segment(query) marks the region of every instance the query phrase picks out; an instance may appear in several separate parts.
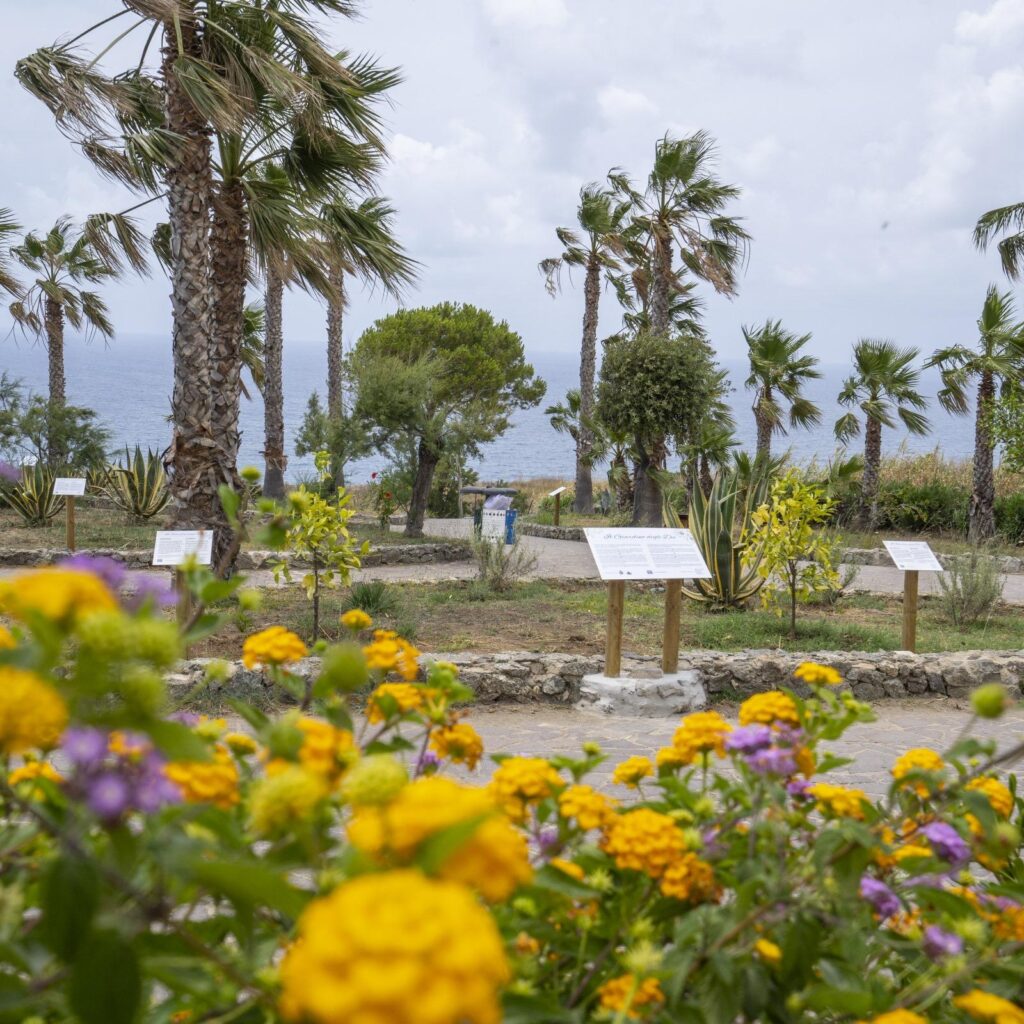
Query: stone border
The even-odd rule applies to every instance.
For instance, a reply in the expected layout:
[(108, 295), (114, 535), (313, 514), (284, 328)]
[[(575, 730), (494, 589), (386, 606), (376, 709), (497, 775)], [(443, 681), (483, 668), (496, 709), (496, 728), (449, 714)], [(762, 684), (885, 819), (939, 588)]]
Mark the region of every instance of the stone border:
[[(385, 545), (370, 551), (360, 562), (363, 568), (396, 565), (466, 562), (472, 560), (472, 549), (466, 541), (456, 540), (434, 543)], [(0, 549), (0, 566), (45, 566), (70, 556), (69, 552), (62, 549)], [(147, 550), (81, 549), (75, 553), (109, 557), (132, 569), (152, 568), (152, 552)], [(245, 571), (268, 568), (277, 556), (276, 552), (247, 549), (239, 553), (238, 568)], [(291, 564), (302, 568), (303, 562), (296, 560)]]
[(585, 542), (584, 527), (568, 527), (548, 525), (527, 522), (517, 523), (517, 534), (541, 538), (580, 542)]
[[(892, 559), (884, 548), (848, 548), (840, 551), (840, 560), (843, 564), (893, 567)], [(1024, 557), (996, 555), (1000, 573), (1008, 574), (1019, 574), (1024, 573)], [(935, 552), (936, 558), (947, 569), (957, 556), (944, 553)]]
[[(832, 652), (792, 653), (770, 650), (730, 652), (696, 650), (681, 652), (680, 673), (695, 673), (697, 683), (703, 687), (709, 703), (742, 700), (754, 693), (786, 687), (799, 693), (808, 691), (792, 677), (794, 669), (808, 659), (837, 668), (846, 680), (841, 689), (848, 689), (860, 700), (940, 695), (961, 699), (982, 683), (1002, 682), (1015, 697), (1023, 695), (1024, 651), (978, 651), (913, 654), (906, 652)], [(575, 704), (579, 699), (583, 677), (600, 673), (604, 665), (600, 657), (575, 654), (512, 651), (492, 654), (463, 653), (439, 657), (458, 665), (461, 679), (475, 691), (478, 702)], [(231, 662), (227, 683), (209, 687), (208, 694), (249, 698), (270, 695), (272, 689), (261, 672), (244, 669), (240, 662)], [(654, 657), (626, 655), (623, 662), (624, 689), (640, 680), (661, 680), (660, 662)], [(201, 681), (208, 659), (194, 659), (183, 663), (169, 681), (179, 696)], [(319, 659), (309, 658), (295, 666), (301, 676), (317, 672)]]

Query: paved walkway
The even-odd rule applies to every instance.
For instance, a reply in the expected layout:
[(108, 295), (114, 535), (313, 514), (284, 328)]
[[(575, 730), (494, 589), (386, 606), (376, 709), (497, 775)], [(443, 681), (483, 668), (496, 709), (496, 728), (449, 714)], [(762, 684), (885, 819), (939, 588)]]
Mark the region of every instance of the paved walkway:
[[(593, 776), (594, 783), (611, 788), (611, 772), (618, 762), (634, 754), (650, 756), (669, 742), (679, 719), (626, 718), (547, 705), (500, 705), (473, 707), (468, 719), (483, 736), (486, 752), (531, 755), (578, 755), (583, 741), (596, 739), (610, 757)], [(971, 718), (963, 703), (945, 698), (917, 698), (910, 700), (886, 700), (875, 705), (878, 722), (852, 727), (841, 740), (825, 745), (831, 751), (854, 760), (828, 777), (863, 788), (875, 797), (883, 795), (890, 782), (889, 770), (896, 757), (910, 747), (928, 746), (941, 752), (950, 747)], [(1002, 751), (1024, 740), (1024, 708), (1017, 708), (995, 722), (980, 722), (971, 735), (998, 739)]]

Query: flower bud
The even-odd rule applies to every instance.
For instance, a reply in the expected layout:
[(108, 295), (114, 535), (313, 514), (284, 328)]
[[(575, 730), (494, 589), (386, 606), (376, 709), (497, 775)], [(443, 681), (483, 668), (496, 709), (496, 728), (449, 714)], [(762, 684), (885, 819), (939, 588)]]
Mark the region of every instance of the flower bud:
[(1000, 717), (1012, 703), (1005, 687), (999, 683), (989, 683), (979, 687), (971, 693), (971, 702), (974, 713), (981, 718), (992, 719)]
[(360, 647), (352, 642), (329, 647), (323, 654), (321, 672), (321, 679), (332, 689), (344, 692), (354, 692), (365, 686), (369, 679), (369, 674), (364, 656)]
[(253, 588), (246, 588), (238, 591), (237, 598), (239, 607), (244, 611), (255, 611), (259, 609), (263, 602), (262, 594), (257, 590)]
[(259, 483), (261, 476), (260, 470), (254, 466), (245, 466), (240, 471), (240, 476), (245, 482), (251, 485)]
[(354, 806), (378, 805), (387, 803), (395, 797), (408, 781), (408, 776), (404, 765), (390, 754), (375, 754), (361, 759), (350, 770), (345, 779), (342, 789), (342, 796)]
[(599, 743), (592, 741), (588, 741), (583, 743), (582, 747), (583, 753), (590, 757), (596, 757), (602, 755), (602, 749)]

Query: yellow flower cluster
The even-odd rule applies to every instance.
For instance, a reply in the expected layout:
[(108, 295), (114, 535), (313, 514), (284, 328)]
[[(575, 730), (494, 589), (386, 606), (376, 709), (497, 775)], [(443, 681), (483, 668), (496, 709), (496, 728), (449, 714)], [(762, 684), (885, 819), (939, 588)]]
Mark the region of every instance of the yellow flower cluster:
[[(895, 761), (891, 770), (893, 778), (897, 781), (902, 781), (910, 772), (926, 772), (938, 775), (944, 772), (946, 765), (940, 754), (930, 748), (911, 748), (905, 752)], [(924, 780), (916, 780), (913, 786), (915, 793), (923, 799), (927, 797), (931, 790)]]
[(246, 668), (252, 669), (260, 665), (277, 665), (291, 663), (306, 657), (308, 651), (304, 642), (294, 633), (280, 626), (272, 626), (247, 638), (243, 645), (242, 661)]
[(0, 667), (0, 752), (4, 755), (18, 754), (33, 749), (48, 750), (56, 746), (67, 723), (68, 715), (65, 703), (55, 689), (34, 673), (11, 667)]
[(350, 731), (336, 727), (325, 721), (303, 716), (296, 721), (296, 726), (303, 734), (303, 741), (298, 754), (300, 764), (309, 771), (323, 778), (325, 782), (333, 786), (358, 756), (353, 735)]
[(1000, 781), (996, 778), (991, 776), (984, 776), (972, 780), (964, 787), (970, 791), (975, 791), (983, 793), (997, 815), (1003, 818), (1009, 818), (1013, 811), (1014, 801), (1011, 791)]
[(858, 1022), (858, 1024), (928, 1024), (927, 1018), (916, 1013), (905, 1009), (897, 1009), (882, 1014), (872, 1018), (870, 1022)]
[(16, 643), (13, 634), (4, 626), (0, 623), (0, 650), (9, 649), (13, 649), (16, 647)]
[(434, 730), (431, 735), (430, 748), (441, 758), (445, 758), (455, 763), (465, 764), (470, 770), (475, 770), (484, 752), (483, 741), (474, 728), (466, 723), (455, 723)]
[(421, 685), (408, 682), (404, 683), (383, 683), (376, 687), (367, 700), (367, 713), (370, 723), (381, 723), (389, 717), (389, 711), (386, 711), (381, 702), (380, 698), (388, 698), (394, 701), (397, 706), (397, 713), (402, 715), (423, 709), (434, 691)]
[(615, 767), (612, 777), (613, 783), (624, 785), (630, 788), (637, 788), (642, 780), (653, 775), (654, 771), (654, 766), (650, 759), (644, 756), (632, 756)]
[(679, 766), (691, 764), (702, 755), (714, 753), (720, 757), (724, 756), (725, 750), (724, 745), (725, 739), (732, 730), (731, 726), (717, 711), (697, 712), (684, 717), (674, 734), (671, 746), (662, 749), (658, 752), (657, 761), (659, 767), (664, 765)]
[(1024, 1024), (1024, 1010), (1008, 1000), (980, 989), (974, 989), (965, 994), (954, 998), (953, 1002), (956, 1007), (963, 1010), (975, 1020), (989, 1024)]
[(603, 829), (615, 815), (615, 802), (586, 784), (574, 784), (562, 791), (558, 797), (559, 810), (562, 817), (575, 820), (579, 828), (584, 830)]
[(239, 802), (239, 774), (236, 764), (225, 747), (218, 745), (210, 761), (187, 761), (171, 762), (164, 767), (164, 775), (179, 788), (184, 800), (191, 803), (211, 803), (222, 809), (229, 809)]
[(232, 752), (238, 756), (246, 756), (257, 752), (259, 745), (253, 737), (245, 733), (234, 731), (225, 734), (223, 737), (224, 742)]
[(662, 893), (666, 896), (694, 904), (712, 902), (717, 902), (722, 892), (716, 881), (712, 866), (691, 852), (686, 852), (666, 869), (661, 879), (660, 886)]
[(317, 805), (328, 793), (322, 777), (297, 765), (289, 765), (280, 770), (268, 775), (253, 786), (249, 793), (248, 806), (249, 819), (253, 832), (258, 835), (267, 837), (275, 835), (287, 828), (308, 820)]
[(846, 787), (820, 782), (807, 787), (807, 793), (816, 800), (818, 809), (835, 817), (844, 817), (861, 820), (865, 817), (864, 805), (868, 800), (867, 794), (859, 789)]
[(758, 938), (754, 944), (754, 950), (761, 960), (773, 967), (781, 963), (783, 956), (781, 948), (773, 941), (763, 938)]
[(281, 964), (281, 1012), (286, 1019), (324, 1024), (372, 1024), (499, 1024), (501, 1013), (497, 993), (510, 977), (501, 936), (491, 916), (464, 887), (451, 882), (428, 879), (413, 869), (360, 876), (310, 904), (298, 922), (298, 938)]
[(523, 821), (527, 815), (530, 806), (539, 802), (564, 787), (564, 781), (553, 766), (544, 758), (510, 757), (501, 762), (490, 779), (489, 789), (495, 800), (514, 821)]
[(625, 1011), (625, 1015), (628, 1019), (637, 1020), (649, 1009), (654, 1009), (664, 1004), (665, 998), (657, 978), (649, 977), (638, 982), (632, 974), (626, 974), (609, 980), (600, 986), (598, 993), (601, 1007), (610, 1014)]
[(686, 851), (685, 836), (671, 817), (647, 808), (640, 808), (615, 817), (606, 829), (601, 845), (602, 849), (613, 857), (619, 868), (641, 871), (654, 878), (660, 878), (669, 866), (681, 858)]
[(445, 777), (432, 776), (419, 779), (399, 790), (395, 798), (385, 805), (365, 805), (357, 807), (348, 827), (348, 836), (353, 845), (364, 852), (383, 860), (392, 857), (403, 863), (411, 861), (421, 844), (441, 832), (474, 821), (479, 821), (477, 827), (441, 866), (438, 872), (442, 877), (471, 886), (492, 903), (506, 899), (519, 884), (529, 881), (531, 876), (526, 839), (496, 810), (492, 797), (484, 788), (466, 786)]
[(419, 650), (392, 631), (376, 630), (373, 635), (373, 641), (362, 649), (370, 670), (385, 673), (395, 672), (409, 683), (415, 680), (419, 673), (418, 659), (420, 655)]
[(803, 662), (794, 672), (794, 676), (808, 685), (813, 686), (819, 685), (838, 686), (842, 681), (842, 677), (838, 671), (831, 667), (812, 662)]
[(780, 691), (769, 691), (751, 696), (741, 706), (738, 714), (740, 725), (786, 723), (793, 725), (800, 725), (800, 718), (796, 704), (790, 696)]
[[(30, 759), (9, 773), (8, 782), (13, 788), (22, 783), (37, 782), (40, 778), (56, 784), (63, 783), (63, 776), (48, 762), (35, 759)], [(47, 795), (43, 787), (36, 785), (25, 788), (30, 799), (43, 800)]]
[(48, 567), (17, 576), (0, 584), (0, 611), (22, 621), (34, 615), (38, 615), (55, 622), (73, 622), (92, 612), (116, 610), (118, 602), (105, 584), (96, 576), (86, 571)]
[(355, 632), (369, 628), (372, 624), (372, 619), (367, 613), (360, 609), (352, 609), (341, 615), (340, 621), (343, 626)]

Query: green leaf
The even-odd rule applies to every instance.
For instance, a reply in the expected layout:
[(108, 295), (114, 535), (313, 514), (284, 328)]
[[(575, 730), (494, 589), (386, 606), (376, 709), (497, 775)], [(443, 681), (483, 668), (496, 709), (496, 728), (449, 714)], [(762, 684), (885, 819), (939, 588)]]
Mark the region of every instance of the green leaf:
[(246, 702), (238, 699), (228, 697), (226, 701), (230, 707), (254, 729), (261, 730), (268, 725), (269, 719), (263, 712)]
[(93, 864), (86, 859), (70, 856), (62, 856), (51, 863), (42, 880), (41, 899), (44, 912), (38, 931), (45, 945), (60, 958), (66, 961), (72, 960), (89, 930), (99, 902), (99, 876)]
[(264, 906), (270, 907), (293, 919), (297, 918), (311, 898), (310, 894), (296, 889), (279, 873), (264, 865), (249, 861), (207, 861), (198, 859), (187, 865), (187, 870), (195, 881), (226, 897), (236, 904), (249, 907)]
[(118, 933), (110, 930), (92, 931), (82, 946), (76, 959), (68, 987), (68, 997), (71, 1008), (82, 1024), (133, 1024), (137, 1017), (142, 995), (142, 982), (140, 969), (136, 954), (131, 944)]
[(222, 484), (218, 489), (221, 505), (230, 524), (234, 527), (238, 525), (238, 515), (240, 507), (240, 498), (239, 494), (226, 484)]
[(156, 746), (170, 761), (206, 761), (211, 759), (210, 749), (206, 742), (185, 725), (169, 721), (152, 721), (141, 727), (150, 737)]
[(573, 878), (565, 872), (551, 865), (546, 865), (536, 872), (532, 884), (537, 888), (553, 892), (575, 899), (593, 899), (597, 891)]
[(487, 815), (483, 815), (467, 820), (434, 834), (419, 847), (415, 861), (428, 874), (436, 870), (469, 840)]
[(862, 1017), (869, 1013), (873, 1005), (873, 996), (870, 991), (841, 988), (829, 985), (820, 985), (810, 988), (804, 1001), (806, 1008), (825, 1012), (831, 1015), (837, 1013)]
[(507, 992), (503, 998), (503, 1011), (502, 1018), (503, 1024), (580, 1024), (583, 1019), (583, 1010), (565, 1010), (552, 1000), (539, 996), (526, 996)]

